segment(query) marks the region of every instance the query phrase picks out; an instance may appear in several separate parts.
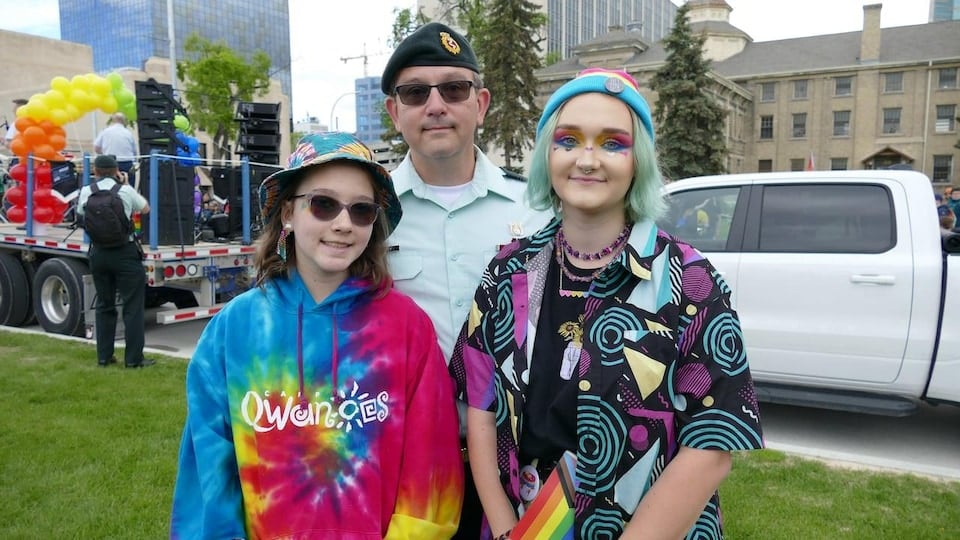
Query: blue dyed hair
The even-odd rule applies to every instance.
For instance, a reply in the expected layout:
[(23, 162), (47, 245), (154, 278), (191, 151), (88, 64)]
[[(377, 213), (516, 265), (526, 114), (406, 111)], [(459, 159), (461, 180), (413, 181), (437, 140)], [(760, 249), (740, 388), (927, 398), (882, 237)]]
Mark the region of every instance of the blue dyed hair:
[[(625, 197), (625, 207), (627, 219), (634, 222), (646, 219), (655, 220), (662, 216), (667, 207), (662, 195), (663, 181), (656, 158), (656, 153), (653, 141), (640, 122), (636, 114), (630, 110), (634, 136), (632, 152), (634, 174), (631, 185)], [(563, 107), (561, 106), (555, 109), (542, 125), (534, 146), (527, 187), (527, 198), (532, 208), (539, 210), (551, 209), (559, 216), (560, 200), (552, 186), (549, 170), (549, 160), (554, 132), (558, 123), (558, 119)]]

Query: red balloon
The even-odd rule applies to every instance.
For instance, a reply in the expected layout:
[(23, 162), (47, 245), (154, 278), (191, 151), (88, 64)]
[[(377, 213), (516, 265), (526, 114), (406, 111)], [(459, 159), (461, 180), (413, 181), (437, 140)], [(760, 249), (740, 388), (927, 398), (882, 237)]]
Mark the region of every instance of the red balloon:
[(36, 187), (51, 187), (52, 183), (52, 172), (51, 165), (47, 162), (41, 162), (35, 166), (34, 175), (34, 179)]
[(26, 219), (26, 209), (22, 206), (13, 206), (8, 208), (6, 213), (8, 221), (15, 223), (24, 223)]
[(56, 217), (52, 208), (40, 206), (35, 206), (33, 210), (33, 217), (36, 222), (46, 224), (56, 223)]
[(25, 189), (21, 184), (18, 184), (8, 189), (7, 188), (4, 199), (15, 206), (25, 206), (26, 202)]
[(49, 188), (39, 188), (34, 191), (33, 195), (34, 207), (53, 207), (53, 199), (52, 190)]
[(9, 173), (12, 178), (23, 184), (26, 184), (27, 174), (26, 166), (21, 162), (9, 169)]

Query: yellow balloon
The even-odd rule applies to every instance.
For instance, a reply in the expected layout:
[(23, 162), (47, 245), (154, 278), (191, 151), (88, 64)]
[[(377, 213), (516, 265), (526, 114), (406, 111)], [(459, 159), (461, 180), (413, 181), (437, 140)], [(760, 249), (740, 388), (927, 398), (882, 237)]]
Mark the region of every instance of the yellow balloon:
[(50, 111), (50, 119), (55, 125), (62, 126), (72, 121), (70, 114), (66, 108), (62, 108), (58, 109), (54, 109)]
[(101, 102), (101, 108), (105, 113), (110, 114), (114, 113), (119, 109), (119, 105), (115, 97), (111, 94), (103, 98)]
[(56, 76), (51, 81), (51, 88), (59, 91), (65, 94), (69, 92), (70, 88), (70, 81), (66, 78), (62, 76)]
[(104, 97), (110, 94), (112, 90), (112, 87), (110, 81), (102, 77), (96, 76), (91, 84), (91, 88), (93, 93), (98, 95)]
[(26, 105), (22, 105), (16, 109), (15, 114), (17, 118), (28, 117), (29, 115), (29, 110)]
[(71, 92), (79, 90), (85, 92), (89, 91), (90, 87), (90, 82), (85, 76), (81, 75), (76, 75), (70, 80), (71, 88)]
[(58, 90), (52, 89), (43, 94), (44, 100), (50, 109), (61, 109), (66, 103), (66, 96)]
[(85, 91), (77, 89), (73, 89), (68, 98), (68, 102), (76, 107), (80, 111), (84, 113), (92, 109), (91, 104), (91, 96)]
[(70, 122), (74, 121), (80, 118), (84, 114), (72, 103), (68, 102), (64, 109), (68, 116)]
[(50, 109), (43, 99), (42, 96), (38, 98), (34, 95), (29, 101), (26, 106), (29, 108), (29, 117), (39, 121), (40, 120), (48, 119), (50, 114)]

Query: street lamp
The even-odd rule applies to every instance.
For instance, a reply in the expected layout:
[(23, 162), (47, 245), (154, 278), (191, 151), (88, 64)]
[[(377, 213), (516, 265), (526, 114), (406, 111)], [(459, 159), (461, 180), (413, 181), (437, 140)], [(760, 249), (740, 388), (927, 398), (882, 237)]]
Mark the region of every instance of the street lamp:
[(342, 94), (336, 98), (330, 112), (330, 118), (328, 128), (331, 131), (336, 131), (333, 124), (334, 118), (335, 109), (340, 100), (344, 97), (357, 94), (357, 91), (345, 92), (347, 93)]

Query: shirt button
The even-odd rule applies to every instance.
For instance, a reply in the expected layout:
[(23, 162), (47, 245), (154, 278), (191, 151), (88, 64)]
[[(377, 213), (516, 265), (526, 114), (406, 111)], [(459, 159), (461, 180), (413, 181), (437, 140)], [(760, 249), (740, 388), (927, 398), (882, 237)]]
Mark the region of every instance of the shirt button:
[(463, 306), (464, 302), (462, 299), (459, 299), (455, 301), (456, 306), (461, 307)]
[(458, 261), (459, 257), (459, 255), (452, 255), (450, 258), (451, 261)]

